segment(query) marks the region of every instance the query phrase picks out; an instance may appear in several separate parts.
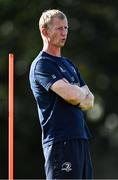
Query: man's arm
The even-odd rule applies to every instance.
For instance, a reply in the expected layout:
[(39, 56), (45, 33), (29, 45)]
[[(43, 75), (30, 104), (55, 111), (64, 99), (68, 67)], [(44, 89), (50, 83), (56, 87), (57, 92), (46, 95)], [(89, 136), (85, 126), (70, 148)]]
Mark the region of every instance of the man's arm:
[(51, 86), (51, 90), (52, 90), (57, 94), (63, 98), (64, 100), (73, 105), (77, 105), (83, 101), (85, 99), (86, 95), (83, 89), (80, 87), (79, 86), (70, 84), (66, 79), (62, 79), (57, 81)]
[(87, 110), (92, 108), (94, 104), (94, 96), (90, 90), (89, 89), (87, 85), (86, 85), (82, 87), (83, 90), (86, 95), (85, 99), (81, 101), (80, 105), (78, 106), (83, 110)]
[(64, 100), (73, 105), (78, 105), (79, 103), (79, 107), (83, 109), (81, 110), (86, 110), (92, 107), (93, 105), (93, 96), (89, 89), (86, 85), (82, 87), (78, 87), (80, 86), (70, 84), (66, 79), (62, 79), (57, 81), (51, 86), (51, 90), (52, 90), (57, 94), (63, 98)]

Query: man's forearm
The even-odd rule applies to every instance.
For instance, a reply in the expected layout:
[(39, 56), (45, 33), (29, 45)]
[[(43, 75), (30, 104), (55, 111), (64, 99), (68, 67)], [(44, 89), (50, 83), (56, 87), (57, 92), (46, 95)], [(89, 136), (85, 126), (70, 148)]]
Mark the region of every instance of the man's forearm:
[(80, 103), (85, 97), (85, 95), (84, 91), (81, 89), (82, 88), (76, 85), (74, 85), (70, 83), (64, 78), (62, 79), (61, 79), (57, 81), (51, 86), (51, 90), (52, 90), (58, 95), (64, 99), (64, 100), (73, 105), (76, 105)]
[(74, 105), (81, 104), (79, 103), (83, 102), (88, 94), (88, 88), (87, 90), (86, 86), (80, 87), (79, 86), (74, 84), (74, 85), (70, 83), (65, 79), (62, 79), (57, 81), (51, 86), (51, 90), (52, 90), (66, 101), (71, 104)]
[(85, 99), (86, 95), (82, 88), (76, 85), (74, 85), (68, 84), (68, 87), (67, 92), (65, 92), (68, 97), (64, 99), (67, 101), (67, 102), (73, 105), (75, 105), (79, 104)]

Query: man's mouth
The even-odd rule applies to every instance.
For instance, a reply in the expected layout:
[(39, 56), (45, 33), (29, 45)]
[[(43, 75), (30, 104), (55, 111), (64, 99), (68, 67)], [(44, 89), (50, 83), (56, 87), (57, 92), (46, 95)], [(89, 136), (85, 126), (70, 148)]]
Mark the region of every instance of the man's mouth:
[(66, 41), (66, 38), (63, 38), (62, 41)]

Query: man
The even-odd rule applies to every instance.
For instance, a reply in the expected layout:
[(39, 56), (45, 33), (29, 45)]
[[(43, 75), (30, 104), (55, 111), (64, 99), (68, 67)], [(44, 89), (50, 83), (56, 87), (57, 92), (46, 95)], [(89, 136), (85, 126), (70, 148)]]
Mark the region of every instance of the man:
[(66, 41), (68, 32), (68, 23), (66, 15), (62, 12), (53, 8), (52, 10), (48, 10), (42, 13), (39, 22), (39, 27), (42, 39), (43, 39), (43, 49), (32, 63), (30, 71), (30, 82), (33, 93), (37, 103), (39, 117), (42, 130), (42, 141), (43, 149), (45, 160), (45, 171), (47, 179), (91, 179), (93, 175), (92, 170), (92, 166), (89, 149), (88, 140), (90, 137), (90, 133), (84, 119), (83, 111), (89, 109), (93, 106), (94, 98), (93, 94), (92, 94), (82, 78), (79, 71), (71, 61), (67, 58), (61, 56), (61, 49), (64, 45)]

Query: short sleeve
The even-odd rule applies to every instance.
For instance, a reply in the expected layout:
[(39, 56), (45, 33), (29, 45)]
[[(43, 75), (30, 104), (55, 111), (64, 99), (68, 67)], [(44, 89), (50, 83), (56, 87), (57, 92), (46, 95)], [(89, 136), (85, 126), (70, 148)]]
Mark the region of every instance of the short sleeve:
[(58, 80), (62, 79), (63, 77), (60, 72), (59, 73), (58, 67), (55, 62), (51, 61), (47, 59), (40, 59), (36, 64), (34, 72), (34, 74), (36, 82), (42, 86), (44, 87), (48, 92), (53, 83), (57, 81)]

